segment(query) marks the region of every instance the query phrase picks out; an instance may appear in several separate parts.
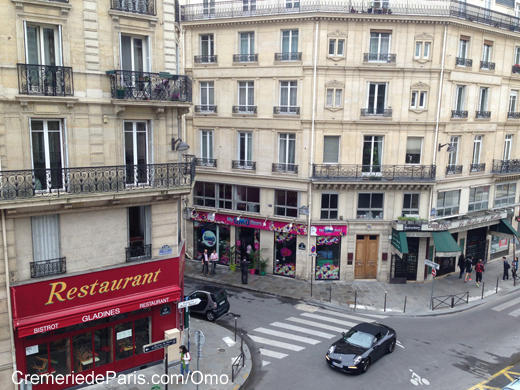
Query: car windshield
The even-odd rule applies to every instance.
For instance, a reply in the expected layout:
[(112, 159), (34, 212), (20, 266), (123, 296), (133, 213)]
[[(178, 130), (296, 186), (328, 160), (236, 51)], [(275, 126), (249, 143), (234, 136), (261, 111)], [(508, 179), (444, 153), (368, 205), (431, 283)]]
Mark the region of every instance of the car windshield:
[(353, 345), (359, 346), (365, 348), (370, 348), (372, 345), (374, 338), (374, 336), (370, 335), (370, 334), (351, 329), (344, 337), (344, 340), (349, 343)]

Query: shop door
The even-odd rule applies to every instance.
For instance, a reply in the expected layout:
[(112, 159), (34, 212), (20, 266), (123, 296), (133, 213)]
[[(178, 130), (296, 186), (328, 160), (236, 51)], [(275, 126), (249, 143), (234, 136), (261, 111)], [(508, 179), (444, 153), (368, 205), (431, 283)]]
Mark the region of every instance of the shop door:
[(419, 249), (419, 238), (415, 238), (409, 237), (407, 239), (408, 243), (409, 253), (405, 255), (406, 261), (406, 279), (408, 280), (415, 281), (417, 278), (418, 253)]
[(378, 250), (378, 240), (379, 236), (375, 235), (357, 235), (356, 246), (356, 252), (355, 279), (376, 278), (377, 272)]

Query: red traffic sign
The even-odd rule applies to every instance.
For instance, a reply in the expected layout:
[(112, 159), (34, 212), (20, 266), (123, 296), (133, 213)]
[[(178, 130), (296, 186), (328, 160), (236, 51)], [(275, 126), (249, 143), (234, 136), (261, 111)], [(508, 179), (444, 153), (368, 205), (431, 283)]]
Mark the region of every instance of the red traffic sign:
[(311, 247), (311, 252), (314, 253), (316, 252), (316, 247), (314, 246)]
[(436, 275), (436, 271), (437, 273), (436, 269), (432, 269), (432, 276), (435, 277)]

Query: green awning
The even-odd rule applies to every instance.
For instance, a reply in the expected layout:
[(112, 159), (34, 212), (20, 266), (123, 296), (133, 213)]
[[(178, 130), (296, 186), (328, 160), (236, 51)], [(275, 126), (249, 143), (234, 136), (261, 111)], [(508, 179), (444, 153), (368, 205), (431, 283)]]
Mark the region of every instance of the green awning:
[(392, 238), (391, 242), (394, 247), (401, 253), (408, 253), (408, 245), (407, 241), (406, 232), (402, 231), (397, 231), (394, 229), (392, 229)]
[(507, 219), (502, 219), (499, 224), (490, 226), (489, 230), (501, 233), (508, 235), (519, 236), (519, 234), (511, 225)]
[(461, 251), (461, 249), (450, 233), (447, 231), (441, 231), (439, 232), (432, 232), (433, 239), (435, 247), (437, 257), (453, 257), (458, 256)]

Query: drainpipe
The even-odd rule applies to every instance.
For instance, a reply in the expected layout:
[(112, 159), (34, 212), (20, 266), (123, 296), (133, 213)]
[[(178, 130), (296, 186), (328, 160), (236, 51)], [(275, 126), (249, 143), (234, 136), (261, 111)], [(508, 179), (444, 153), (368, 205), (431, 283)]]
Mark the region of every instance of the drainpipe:
[(17, 372), (14, 338), (14, 334), (12, 320), (12, 307), (10, 291), (10, 276), (7, 243), (6, 225), (5, 218), (5, 210), (3, 209), (1, 210), (2, 220), (2, 233), (3, 245), (5, 268), (6, 296), (7, 296), (8, 320), (8, 324), (10, 332), (11, 352), (13, 369), (13, 373)]
[[(446, 43), (447, 35), (447, 26), (445, 26), (444, 33), (443, 48), (442, 55), (441, 72), (440, 77), (438, 98), (437, 111), (435, 133), (435, 138), (433, 152), (433, 164), (437, 166), (436, 162), (438, 142), (438, 136), (440, 116), (441, 104), (442, 97), (443, 81), (445, 62)], [(429, 219), (432, 219), (431, 213), (433, 200), (433, 189), (435, 185), (430, 188), (429, 210), (428, 211), (429, 215)]]

